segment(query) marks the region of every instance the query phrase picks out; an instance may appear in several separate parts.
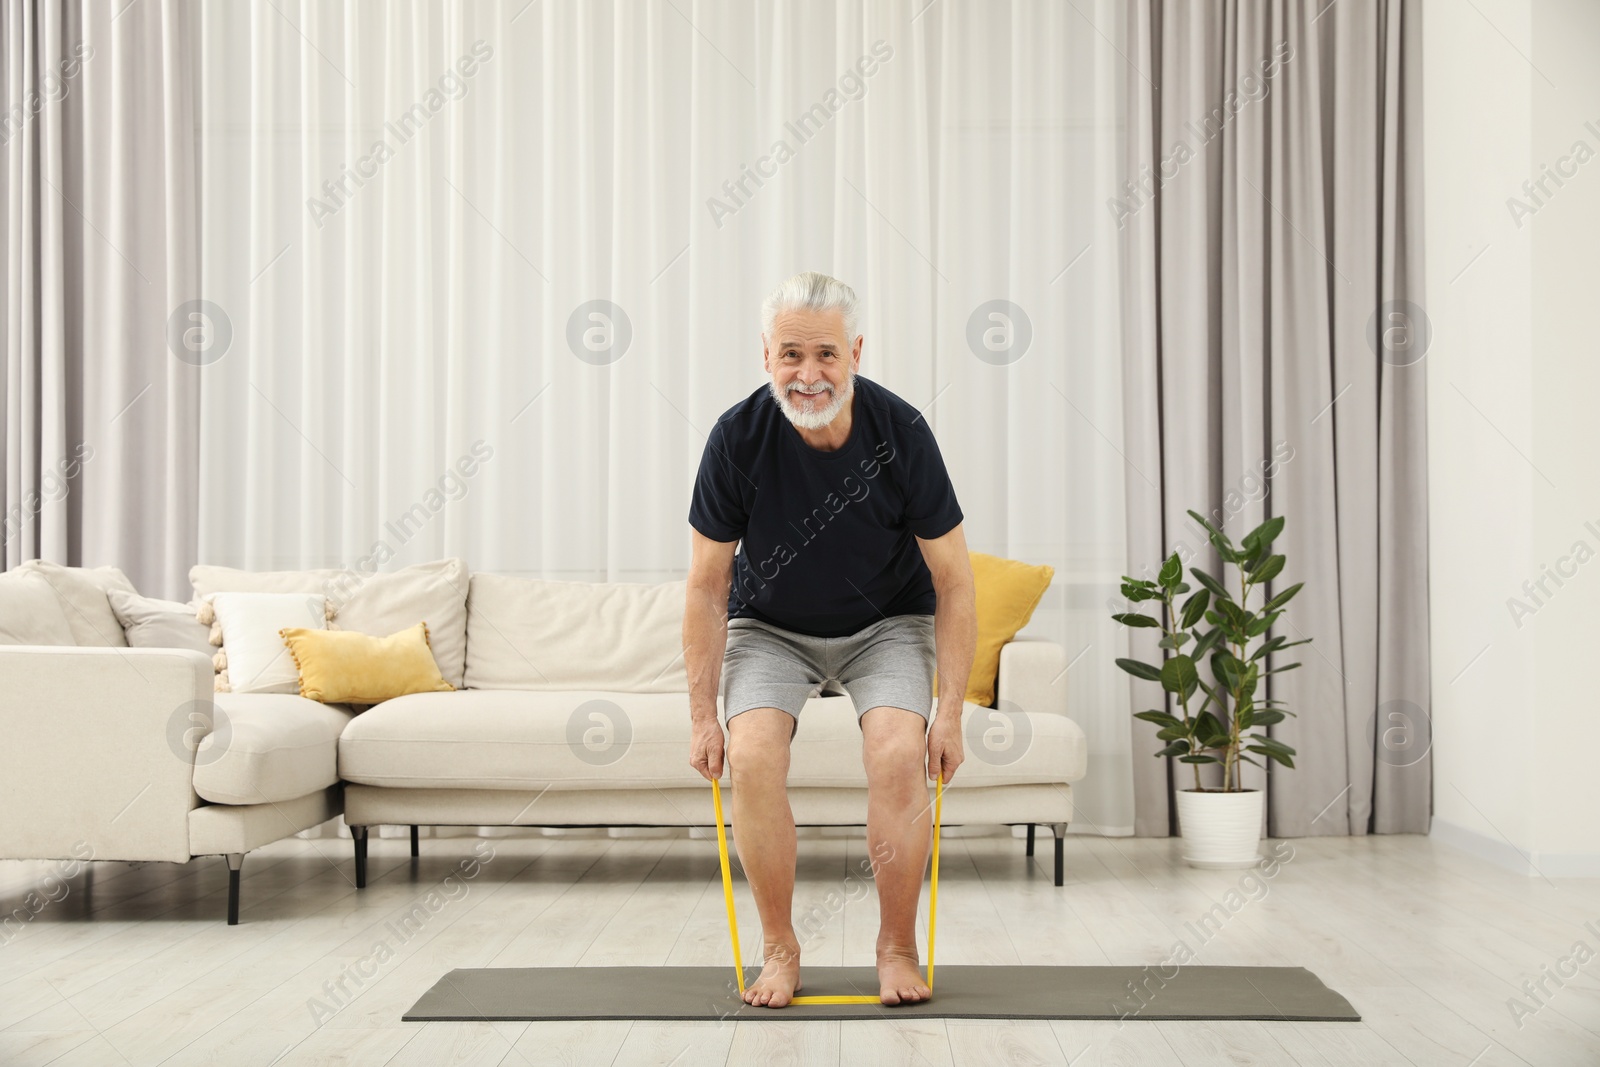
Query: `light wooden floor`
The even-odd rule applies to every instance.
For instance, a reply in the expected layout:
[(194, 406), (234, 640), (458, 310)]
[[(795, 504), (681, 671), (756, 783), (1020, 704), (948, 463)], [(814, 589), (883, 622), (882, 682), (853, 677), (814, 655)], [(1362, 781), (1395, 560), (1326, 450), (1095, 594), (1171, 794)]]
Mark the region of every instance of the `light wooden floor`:
[[(1182, 1022), (752, 1022), (532, 1024), (402, 1024), (400, 1014), (450, 967), (608, 964), (724, 965), (730, 956), (714, 842), (677, 837), (524, 837), (489, 839), (494, 855), (471, 879), (440, 887), (478, 838), (426, 838), (414, 864), (402, 839), (374, 839), (370, 888), (357, 894), (347, 840), (286, 840), (248, 857), (241, 926), (224, 925), (224, 864), (98, 864), (0, 946), (0, 1064), (419, 1064), (842, 1064), (1301, 1065), (1390, 1064), (1551, 1067), (1600, 1064), (1600, 959), (1591, 961), (1519, 1028), (1507, 1003), (1581, 941), (1600, 949), (1600, 881), (1523, 879), (1416, 835), (1271, 841), (1286, 858), (1272, 879), (1186, 867), (1173, 840), (1069, 836), (1066, 887), (1051, 886), (1048, 830), (1030, 864), (1019, 840), (1001, 837), (946, 838), (942, 852), (937, 963), (1158, 964), (1182, 936), (1204, 964), (1305, 965), (1363, 1014), (1362, 1023)], [(796, 910), (851, 898), (804, 946), (804, 961), (832, 965), (871, 965), (877, 901), (847, 879), (866, 854), (864, 839), (802, 840)], [(39, 864), (0, 863), (0, 900), (9, 912), (30, 888), (62, 894)], [(433, 891), (438, 908), (406, 938), (389, 923)], [(747, 960), (760, 946), (752, 900), (739, 894)], [(1228, 917), (1206, 940), (1190, 927), (1220, 903)]]

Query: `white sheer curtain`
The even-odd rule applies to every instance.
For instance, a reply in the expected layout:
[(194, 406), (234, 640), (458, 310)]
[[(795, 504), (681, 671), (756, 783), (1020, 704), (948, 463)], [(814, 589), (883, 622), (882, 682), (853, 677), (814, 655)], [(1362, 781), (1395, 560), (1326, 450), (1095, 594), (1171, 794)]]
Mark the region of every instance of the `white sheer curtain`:
[(1071, 714), (1091, 738), (1090, 773), (1077, 789), (1080, 831), (1128, 833), (1133, 823), (1126, 685), (1111, 659), (1126, 652), (1107, 612), (1125, 554), (1116, 221), (1106, 204), (1124, 177), (1123, 17), (1116, 3), (668, 3), (242, 2), (201, 6), (202, 286), (214, 320), (203, 343), (200, 558), (250, 567), (385, 566), (459, 554), (475, 569), (590, 580), (660, 581), (686, 573), (688, 495), (707, 429), (723, 409), (761, 383), (758, 301), (787, 274), (819, 268), (851, 282), (867, 303), (862, 371), (928, 412), (956, 485), (973, 549), (1055, 566), (1056, 579), (1028, 630), (1068, 647)]

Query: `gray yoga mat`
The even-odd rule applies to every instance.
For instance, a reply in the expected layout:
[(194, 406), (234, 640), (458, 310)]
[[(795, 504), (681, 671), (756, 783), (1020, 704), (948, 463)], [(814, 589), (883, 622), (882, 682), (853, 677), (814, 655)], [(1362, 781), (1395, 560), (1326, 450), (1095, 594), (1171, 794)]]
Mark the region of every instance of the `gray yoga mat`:
[[(525, 1021), (599, 1019), (659, 1020), (772, 1019), (850, 1019), (900, 1015), (937, 1018), (1360, 1021), (1351, 1003), (1301, 967), (1183, 966), (1175, 974), (1157, 967), (1109, 966), (982, 966), (940, 965), (935, 967), (933, 1000), (916, 1004), (792, 1005), (779, 1009), (744, 1004), (728, 967), (595, 967), (463, 968), (446, 973), (403, 1017), (404, 1021)], [(878, 986), (874, 967), (803, 967), (801, 994), (876, 994)], [(759, 967), (746, 970), (747, 984), (759, 976)]]

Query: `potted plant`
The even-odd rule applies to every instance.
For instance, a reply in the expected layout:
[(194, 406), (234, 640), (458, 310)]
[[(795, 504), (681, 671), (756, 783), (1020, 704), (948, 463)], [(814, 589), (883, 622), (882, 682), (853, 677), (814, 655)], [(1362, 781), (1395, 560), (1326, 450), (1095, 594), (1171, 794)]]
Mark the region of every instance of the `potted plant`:
[[(1272, 553), (1272, 543), (1284, 528), (1284, 517), (1272, 518), (1247, 534), (1238, 545), (1192, 509), (1188, 514), (1205, 529), (1223, 564), (1220, 579), (1194, 566), (1189, 572), (1201, 588), (1191, 591), (1176, 551), (1165, 561), (1156, 581), (1122, 577), (1122, 594), (1129, 602), (1160, 601), (1160, 618), (1135, 611), (1113, 614), (1115, 620), (1131, 627), (1160, 629), (1164, 658), (1159, 666), (1128, 658), (1117, 658), (1117, 665), (1136, 678), (1158, 682), (1181, 712), (1181, 718), (1162, 709), (1137, 712), (1136, 717), (1159, 725), (1158, 738), (1168, 743), (1156, 756), (1175, 757), (1194, 766), (1194, 787), (1178, 791), (1178, 814), (1186, 862), (1202, 868), (1248, 867), (1257, 865), (1264, 791), (1241, 788), (1239, 760), (1264, 767), (1250, 752), (1292, 768), (1295, 750), (1262, 732), (1247, 732), (1282, 721), (1291, 713), (1280, 700), (1259, 695), (1264, 677), (1297, 668), (1298, 662), (1267, 668), (1267, 656), (1311, 639), (1290, 642), (1269, 632), (1304, 583), (1296, 583), (1252, 609), (1251, 595), (1283, 571), (1285, 555)], [(1222, 786), (1214, 790), (1201, 786), (1200, 764), (1222, 764)], [(1236, 582), (1226, 583), (1229, 564), (1236, 570)]]

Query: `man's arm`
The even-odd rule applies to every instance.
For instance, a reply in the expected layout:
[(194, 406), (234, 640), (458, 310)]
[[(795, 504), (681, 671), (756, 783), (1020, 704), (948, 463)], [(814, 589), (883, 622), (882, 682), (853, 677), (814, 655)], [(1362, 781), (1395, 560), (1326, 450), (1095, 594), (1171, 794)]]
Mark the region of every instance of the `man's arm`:
[(697, 722), (717, 723), (717, 699), (726, 641), (728, 599), (732, 581), (733, 563), (738, 541), (720, 542), (712, 540), (691, 527), (692, 555), (687, 585), (687, 598), (682, 635), (685, 665), (689, 683), (691, 716)]
[[(964, 700), (975, 651), (977, 632), (974, 580), (962, 522), (947, 533), (932, 540), (916, 538), (932, 576), (936, 591), (935, 633), (939, 687), (935, 729), (941, 726), (959, 735)], [(936, 768), (930, 767), (930, 777)]]

